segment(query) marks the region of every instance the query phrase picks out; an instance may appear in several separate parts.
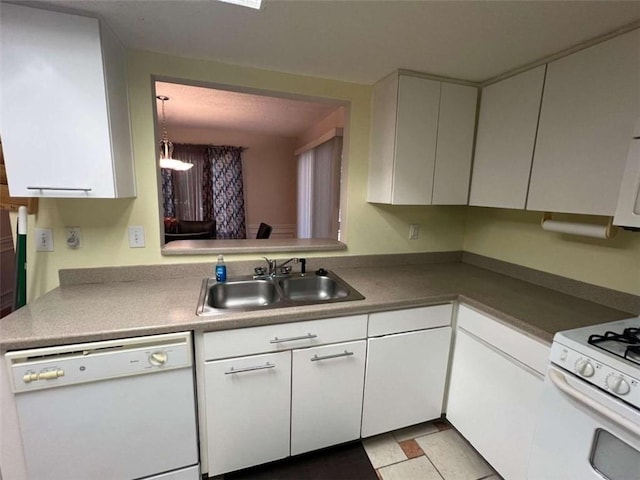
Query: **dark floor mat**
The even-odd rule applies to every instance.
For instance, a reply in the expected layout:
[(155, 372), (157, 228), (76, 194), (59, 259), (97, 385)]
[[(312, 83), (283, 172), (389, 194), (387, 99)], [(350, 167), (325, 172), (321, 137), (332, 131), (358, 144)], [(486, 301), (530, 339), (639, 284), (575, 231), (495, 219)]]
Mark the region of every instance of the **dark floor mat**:
[(224, 475), (225, 480), (378, 480), (377, 475), (369, 460), (365, 451), (360, 441), (292, 457), (286, 459)]

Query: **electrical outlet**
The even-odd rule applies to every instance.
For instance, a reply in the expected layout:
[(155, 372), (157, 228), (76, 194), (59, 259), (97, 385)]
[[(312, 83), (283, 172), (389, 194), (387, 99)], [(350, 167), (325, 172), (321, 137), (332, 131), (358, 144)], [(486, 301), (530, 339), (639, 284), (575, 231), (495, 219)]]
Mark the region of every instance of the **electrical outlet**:
[(66, 244), (68, 248), (72, 249), (76, 249), (80, 248), (82, 243), (81, 240), (81, 231), (79, 227), (65, 227), (65, 232)]
[(130, 248), (142, 248), (145, 246), (144, 231), (143, 226), (129, 226), (128, 229), (129, 244)]
[(54, 251), (53, 237), (53, 233), (52, 229), (40, 228), (36, 228), (35, 231), (36, 251)]
[(417, 240), (419, 237), (419, 226), (416, 224), (410, 224), (409, 227), (409, 240)]

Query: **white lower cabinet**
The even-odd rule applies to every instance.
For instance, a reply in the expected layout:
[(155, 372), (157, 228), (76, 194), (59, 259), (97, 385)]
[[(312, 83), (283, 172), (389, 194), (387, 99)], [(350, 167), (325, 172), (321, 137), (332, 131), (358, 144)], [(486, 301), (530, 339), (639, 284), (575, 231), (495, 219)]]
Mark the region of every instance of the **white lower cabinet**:
[[(198, 400), (204, 420), (203, 448), (210, 477), (318, 449), (391, 431), (440, 417), (444, 410), (451, 343), (453, 305), (449, 304), (328, 319), (206, 333), (201, 344), (204, 363), (204, 386)], [(505, 479), (525, 479), (549, 352), (549, 346), (464, 305), (459, 305), (446, 408), (447, 419)]]
[(209, 476), (216, 475), (283, 458), (289, 456), (291, 364), (291, 351), (205, 362), (206, 421), (208, 446)]
[(462, 305), (459, 311), (447, 406), (447, 418), (451, 423), (496, 470), (503, 478), (511, 480), (525, 479), (533, 438), (539, 401), (542, 393), (544, 366), (547, 362), (549, 347)]
[(202, 342), (204, 365), (204, 394), (199, 397), (199, 406), (205, 417), (206, 463), (209, 477), (226, 473), (359, 438), (361, 417), (366, 349), (367, 315), (343, 317), (206, 333)]
[(293, 351), (291, 427), (291, 454), (294, 455), (360, 438), (360, 429), (366, 349), (366, 340), (359, 341), (297, 350)]
[[(361, 432), (362, 437), (368, 437), (440, 417), (442, 413), (451, 335), (450, 325), (452, 308), (450, 304), (439, 306), (374, 314), (370, 315), (369, 332), (382, 332), (390, 334), (368, 339), (368, 347)], [(391, 330), (394, 325), (407, 330), (424, 329), (394, 334)]]

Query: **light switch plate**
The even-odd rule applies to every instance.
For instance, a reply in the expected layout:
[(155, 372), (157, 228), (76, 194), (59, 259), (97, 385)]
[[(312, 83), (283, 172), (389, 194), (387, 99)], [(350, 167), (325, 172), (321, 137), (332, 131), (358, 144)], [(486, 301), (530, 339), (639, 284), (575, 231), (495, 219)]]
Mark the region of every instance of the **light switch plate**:
[(130, 248), (143, 248), (145, 245), (144, 230), (143, 226), (128, 226), (128, 232), (129, 244)]
[(417, 240), (419, 237), (419, 225), (417, 224), (410, 224), (409, 227), (409, 240)]
[(53, 237), (53, 233), (52, 229), (46, 228), (36, 228), (35, 231), (36, 251), (54, 251)]

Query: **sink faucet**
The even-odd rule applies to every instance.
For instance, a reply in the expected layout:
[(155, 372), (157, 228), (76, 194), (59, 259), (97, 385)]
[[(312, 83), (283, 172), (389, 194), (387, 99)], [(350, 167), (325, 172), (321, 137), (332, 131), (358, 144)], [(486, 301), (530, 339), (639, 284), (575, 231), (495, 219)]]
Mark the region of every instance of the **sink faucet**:
[(261, 257), (264, 258), (267, 263), (268, 267), (267, 274), (269, 276), (274, 276), (276, 272), (277, 265), (275, 260), (270, 259), (266, 257)]
[[(283, 269), (288, 264), (292, 262), (296, 263), (300, 262), (302, 265), (302, 273), (305, 274), (305, 269), (306, 259), (300, 259), (297, 257), (293, 257), (289, 259), (278, 265), (276, 259), (270, 259), (266, 257), (262, 257), (266, 261), (268, 266), (267, 275), (273, 277), (277, 275), (279, 269)], [(288, 267), (288, 271), (284, 271), (280, 270), (280, 273), (290, 273), (290, 267)]]

